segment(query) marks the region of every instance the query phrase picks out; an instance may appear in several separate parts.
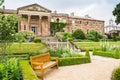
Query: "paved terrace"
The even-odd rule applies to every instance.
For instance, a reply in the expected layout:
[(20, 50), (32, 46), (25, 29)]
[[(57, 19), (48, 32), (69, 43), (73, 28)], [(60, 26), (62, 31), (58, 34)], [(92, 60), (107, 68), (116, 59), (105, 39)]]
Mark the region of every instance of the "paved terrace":
[(69, 66), (59, 67), (59, 69), (52, 69), (46, 72), (44, 80), (111, 80), (111, 74), (114, 69), (115, 68), (119, 66), (120, 64), (120, 59), (116, 59), (103, 57), (97, 56), (92, 56), (92, 63), (91, 63), (76, 65)]

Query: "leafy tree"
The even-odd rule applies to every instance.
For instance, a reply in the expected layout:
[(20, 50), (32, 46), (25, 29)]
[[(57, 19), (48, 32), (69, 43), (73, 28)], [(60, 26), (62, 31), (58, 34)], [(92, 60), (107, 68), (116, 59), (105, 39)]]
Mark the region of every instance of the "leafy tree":
[(4, 0), (0, 0), (0, 6), (3, 4)]
[(63, 32), (64, 31), (63, 28), (66, 27), (67, 23), (59, 22), (59, 20), (56, 21), (58, 22), (51, 22), (50, 24), (50, 28), (52, 35), (55, 35), (56, 32)]
[(74, 38), (79, 39), (85, 39), (86, 38), (84, 32), (80, 29), (78, 29), (74, 31), (72, 35), (73, 35)]
[(94, 30), (90, 30), (92, 31), (88, 32), (88, 34), (86, 34), (86, 36), (88, 40), (99, 41), (99, 39), (102, 39), (103, 37), (101, 34)]
[(117, 23), (115, 24), (119, 24), (120, 22), (120, 2), (119, 5), (118, 3), (113, 11), (113, 14), (116, 18), (115, 22)]
[(14, 15), (10, 15), (6, 16), (3, 14), (1, 14), (0, 17), (0, 47), (2, 51), (2, 54), (5, 55), (6, 51), (6, 49), (9, 45), (10, 47), (11, 42), (13, 42), (15, 35), (14, 36), (15, 32), (15, 26), (16, 28), (15, 24), (16, 26), (15, 22), (17, 18), (18, 17)]

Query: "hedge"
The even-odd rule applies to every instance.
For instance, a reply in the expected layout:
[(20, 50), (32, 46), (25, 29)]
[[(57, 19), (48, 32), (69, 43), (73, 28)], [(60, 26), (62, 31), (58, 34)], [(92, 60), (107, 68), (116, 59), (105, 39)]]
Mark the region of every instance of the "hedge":
[(40, 80), (36, 75), (31, 67), (29, 63), (29, 60), (21, 60), (20, 63), (20, 67), (22, 71), (23, 79), (24, 80)]
[(117, 67), (117, 69), (116, 67), (112, 73), (112, 80), (120, 80), (120, 67)]
[(94, 49), (93, 54), (93, 55), (97, 55), (106, 57), (110, 57), (118, 59), (120, 58), (120, 53), (115, 51), (112, 52), (108, 51), (95, 51)]
[(58, 66), (62, 66), (73, 65), (79, 64), (88, 63), (90, 62), (88, 57), (84, 56), (85, 57), (69, 57), (63, 58), (59, 58), (58, 64), (60, 65)]

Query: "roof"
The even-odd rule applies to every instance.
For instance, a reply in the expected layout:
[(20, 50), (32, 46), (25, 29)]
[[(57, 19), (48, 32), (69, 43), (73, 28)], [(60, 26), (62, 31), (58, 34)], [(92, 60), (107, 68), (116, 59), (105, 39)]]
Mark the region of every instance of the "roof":
[[(17, 14), (17, 10), (10, 9), (6, 9), (5, 8), (4, 13), (11, 14)], [(2, 11), (1, 9), (0, 14)]]
[(69, 18), (73, 18), (84, 19), (93, 20), (102, 21), (105, 22), (103, 20), (99, 20), (89, 17), (85, 18), (87, 17), (75, 16), (69, 16)]
[(68, 17), (70, 15), (63, 13), (51, 13), (51, 16), (62, 17)]
[(49, 11), (50, 12), (52, 11), (36, 3), (33, 4), (32, 4), (25, 6), (17, 8), (17, 10), (19, 10), (27, 7), (34, 6), (35, 5), (40, 7), (44, 9)]

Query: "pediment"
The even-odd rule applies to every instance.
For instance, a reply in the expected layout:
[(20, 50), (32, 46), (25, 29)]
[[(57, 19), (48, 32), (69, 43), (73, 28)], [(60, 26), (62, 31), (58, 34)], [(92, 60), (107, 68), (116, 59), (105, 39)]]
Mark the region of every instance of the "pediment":
[(37, 4), (32, 4), (30, 5), (29, 5), (18, 8), (18, 10), (29, 11), (44, 12), (50, 13), (52, 11), (48, 9)]

